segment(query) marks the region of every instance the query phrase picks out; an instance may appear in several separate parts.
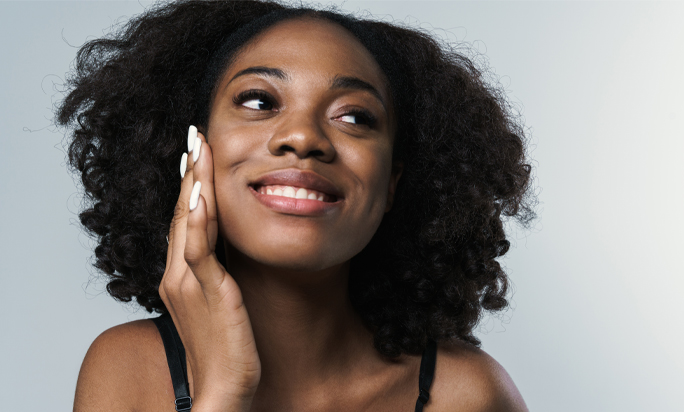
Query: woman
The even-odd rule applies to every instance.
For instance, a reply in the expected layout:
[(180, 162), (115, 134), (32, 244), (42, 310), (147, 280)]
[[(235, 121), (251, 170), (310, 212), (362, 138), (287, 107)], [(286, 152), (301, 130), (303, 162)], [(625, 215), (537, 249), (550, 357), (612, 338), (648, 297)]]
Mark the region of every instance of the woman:
[(482, 312), (506, 307), (506, 276), (495, 259), (508, 251), (500, 215), (527, 221), (533, 216), (526, 199), (530, 170), (525, 160), (523, 135), (497, 91), (489, 89), (472, 63), (419, 32), (333, 13), (287, 7), (273, 2), (184, 2), (163, 5), (135, 18), (114, 37), (92, 41), (80, 49), (70, 91), (59, 110), (58, 121), (74, 128), (69, 157), (93, 203), (80, 216), (85, 227), (99, 237), (96, 266), (111, 277), (107, 290), (116, 298), (136, 302), (165, 316), (116, 326), (98, 337), (86, 355), (76, 390), (75, 410), (168, 410), (175, 400), (176, 410), (209, 411), (341, 410), (504, 411), (526, 410), (524, 402), (506, 372), (480, 349), (472, 332)]

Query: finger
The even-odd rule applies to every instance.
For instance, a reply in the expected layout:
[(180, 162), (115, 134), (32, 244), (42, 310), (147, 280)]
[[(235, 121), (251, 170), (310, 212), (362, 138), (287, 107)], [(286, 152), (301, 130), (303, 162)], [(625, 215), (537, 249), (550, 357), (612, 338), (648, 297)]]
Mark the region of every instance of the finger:
[(206, 205), (208, 225), (207, 226), (207, 233), (211, 251), (214, 251), (218, 232), (217, 213), (217, 208), (215, 199), (213, 165), (213, 154), (211, 148), (202, 134), (198, 133), (193, 154), (193, 178), (195, 182), (200, 181), (202, 184), (200, 195), (204, 198)]
[[(181, 159), (180, 168), (181, 180), (181, 190), (174, 211), (174, 217), (172, 220), (169, 232), (169, 244), (167, 252), (167, 268), (169, 268), (174, 260), (179, 260), (184, 263), (183, 255), (184, 251), (187, 216), (189, 212), (188, 204), (193, 184), (192, 157), (192, 151), (188, 154), (184, 154)], [(195, 126), (190, 126), (188, 133), (188, 142), (195, 141), (197, 134)], [(189, 144), (188, 147), (192, 148)]]
[[(171, 223), (169, 228), (169, 232), (166, 238), (168, 244), (167, 248), (167, 252), (166, 267), (169, 267), (172, 257), (173, 253), (174, 235), (174, 231), (175, 223), (174, 221), (176, 213), (176, 208), (174, 208), (174, 218)], [(183, 182), (182, 180), (185, 175), (187, 168), (187, 160), (188, 156), (187, 153), (183, 153), (181, 159), (180, 165), (181, 183), (181, 190), (179, 196), (179, 200), (184, 198), (183, 195)]]
[(208, 219), (207, 212), (207, 204), (204, 198), (200, 194), (202, 183), (196, 182), (191, 195), (190, 204), (191, 211), (188, 217), (185, 249), (184, 256), (188, 265), (199, 282), (203, 289), (218, 287), (223, 280), (224, 275), (224, 271), (216, 257), (208, 239), (207, 230)]

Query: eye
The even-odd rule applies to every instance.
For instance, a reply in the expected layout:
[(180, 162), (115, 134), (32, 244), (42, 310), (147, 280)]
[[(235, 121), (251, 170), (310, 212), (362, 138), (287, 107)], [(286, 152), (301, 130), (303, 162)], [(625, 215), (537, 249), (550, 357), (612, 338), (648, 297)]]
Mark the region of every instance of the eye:
[(253, 109), (258, 110), (272, 110), (272, 107), (273, 108), (271, 103), (263, 99), (258, 98), (260, 99), (250, 99), (242, 103), (243, 106)]
[(372, 128), (376, 124), (377, 118), (367, 110), (359, 109), (355, 109), (346, 113), (345, 115), (338, 117), (338, 120), (348, 123), (360, 125), (364, 125)]
[(270, 94), (260, 90), (247, 90), (235, 96), (233, 100), (235, 104), (241, 105), (248, 108), (255, 110), (271, 111), (275, 108), (274, 99)]

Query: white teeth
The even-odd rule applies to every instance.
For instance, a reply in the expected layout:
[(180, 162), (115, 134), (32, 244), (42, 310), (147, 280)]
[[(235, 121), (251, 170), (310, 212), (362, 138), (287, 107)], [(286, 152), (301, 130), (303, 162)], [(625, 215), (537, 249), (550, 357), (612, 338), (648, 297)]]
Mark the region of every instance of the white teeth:
[(308, 194), (306, 189), (302, 188), (299, 188), (296, 192), (295, 198), (298, 199), (307, 199)]
[(271, 186), (261, 186), (259, 189), (259, 193), (269, 195), (280, 196), (297, 199), (303, 199), (323, 201), (325, 198), (325, 194), (316, 191), (303, 188), (298, 188), (291, 186), (280, 186), (275, 185)]
[(283, 191), (282, 196), (291, 198), (295, 198), (296, 194), (295, 189), (292, 187), (287, 186)]

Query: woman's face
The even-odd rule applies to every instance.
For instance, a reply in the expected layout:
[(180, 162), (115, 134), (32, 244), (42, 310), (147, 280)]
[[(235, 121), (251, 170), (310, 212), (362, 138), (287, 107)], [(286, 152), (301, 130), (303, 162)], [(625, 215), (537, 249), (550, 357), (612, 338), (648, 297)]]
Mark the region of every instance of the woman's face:
[(370, 54), (353, 35), (334, 23), (306, 18), (281, 22), (259, 35), (239, 53), (220, 81), (212, 107), (206, 136), (213, 152), (216, 197), (221, 234), (240, 255), (269, 266), (299, 270), (320, 270), (346, 262), (366, 246), (389, 208), (399, 174), (392, 169), (393, 123), (390, 98), (381, 69)]

